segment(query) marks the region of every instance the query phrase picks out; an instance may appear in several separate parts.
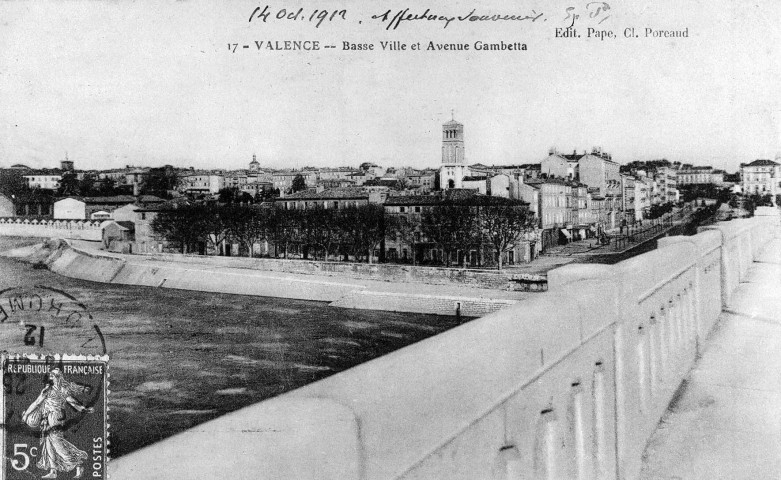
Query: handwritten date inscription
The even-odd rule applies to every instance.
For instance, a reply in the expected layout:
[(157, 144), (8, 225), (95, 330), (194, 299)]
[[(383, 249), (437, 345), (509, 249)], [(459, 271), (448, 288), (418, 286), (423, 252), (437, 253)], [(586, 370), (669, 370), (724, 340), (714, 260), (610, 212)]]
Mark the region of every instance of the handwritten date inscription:
[(267, 22), (271, 18), (279, 20), (299, 20), (308, 21), (315, 24), (315, 28), (319, 28), (324, 21), (332, 22), (336, 20), (346, 20), (347, 11), (345, 9), (332, 11), (315, 9), (310, 12), (305, 12), (303, 8), (289, 10), (284, 8), (274, 11), (267, 4), (264, 8), (256, 7), (251, 14), (248, 22), (257, 21)]
[[(390, 9), (370, 16), (371, 20), (386, 30), (396, 30), (407, 22), (416, 23), (423, 23), (440, 26), (446, 30), (451, 24), (466, 23), (505, 23), (510, 22), (539, 23), (546, 22), (550, 19), (567, 27), (573, 27), (580, 21), (586, 20), (593, 24), (600, 24), (610, 17), (611, 6), (605, 1), (590, 1), (588, 3), (567, 7), (563, 13), (550, 15), (534, 10), (523, 12), (493, 12), (475, 8), (458, 15), (450, 14), (428, 8), (405, 8), (397, 10)], [(299, 21), (314, 24), (317, 29), (325, 23), (346, 22), (348, 18), (347, 9), (328, 10), (296, 8), (281, 8), (275, 9), (268, 5), (256, 7), (249, 16), (248, 22), (265, 23), (272, 21)], [(359, 19), (356, 23), (360, 24), (364, 22)]]

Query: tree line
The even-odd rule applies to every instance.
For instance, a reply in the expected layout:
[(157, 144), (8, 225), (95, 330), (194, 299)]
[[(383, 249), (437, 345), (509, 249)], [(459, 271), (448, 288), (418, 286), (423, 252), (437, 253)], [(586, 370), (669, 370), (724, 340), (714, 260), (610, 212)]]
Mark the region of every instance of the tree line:
[[(387, 213), (382, 205), (372, 204), (347, 206), (337, 209), (319, 206), (302, 209), (288, 209), (247, 204), (210, 202), (187, 203), (161, 212), (151, 222), (152, 230), (185, 254), (201, 251), (220, 252), (221, 245), (227, 242), (240, 244), (240, 255), (254, 255), (253, 246), (265, 242), (274, 247), (269, 256), (286, 258), (293, 253), (304, 259), (328, 260), (335, 259), (372, 262), (375, 250), (379, 250), (379, 260), (384, 261), (385, 242), (389, 240), (410, 246), (413, 252), (411, 260), (416, 263), (415, 246), (424, 245), (443, 251), (443, 263), (450, 267), (455, 253), (479, 249), (491, 251), (498, 267), (502, 268), (502, 254), (522, 240), (524, 234), (534, 229), (535, 220), (526, 205), (510, 201), (491, 204), (477, 205), (442, 204), (426, 208), (419, 214), (405, 214)], [(459, 261), (462, 266), (466, 266), (467, 258), (464, 254)]]

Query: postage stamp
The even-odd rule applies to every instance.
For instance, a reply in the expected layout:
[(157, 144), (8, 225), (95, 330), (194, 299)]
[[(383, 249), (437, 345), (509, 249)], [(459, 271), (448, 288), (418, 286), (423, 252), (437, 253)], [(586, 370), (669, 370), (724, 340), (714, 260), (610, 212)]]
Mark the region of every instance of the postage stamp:
[(109, 380), (107, 356), (69, 355), (2, 354), (0, 375), (3, 387), (0, 406), (3, 422), (1, 445), (4, 457), (0, 471), (0, 480), (74, 478), (107, 479), (106, 466), (108, 458), (108, 419), (107, 400)]

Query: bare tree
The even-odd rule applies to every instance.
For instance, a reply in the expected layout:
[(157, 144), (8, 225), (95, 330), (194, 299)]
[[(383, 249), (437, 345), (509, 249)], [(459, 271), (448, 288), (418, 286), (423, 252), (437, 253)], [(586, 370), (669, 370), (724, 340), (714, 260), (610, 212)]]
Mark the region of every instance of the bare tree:
[(222, 207), (226, 209), (226, 225), (230, 236), (238, 241), (248, 251), (248, 256), (252, 256), (253, 250), (253, 246), (265, 237), (268, 226), (268, 213), (256, 207), (245, 205), (232, 205), (234, 206)]
[(477, 207), (468, 205), (449, 203), (443, 203), (429, 208), (421, 217), (421, 229), (425, 237), (441, 248), (445, 253), (447, 266), (449, 267), (451, 254), (460, 250), (463, 254), (461, 266), (465, 268), (469, 250), (474, 246), (480, 244), (481, 233)]
[(270, 239), (274, 244), (274, 257), (278, 256), (278, 249), (280, 245), (283, 247), (283, 256), (287, 259), (289, 243), (295, 239), (295, 230), (297, 227), (295, 220), (296, 215), (295, 210), (288, 210), (278, 207), (271, 209), (268, 218), (268, 223), (266, 233), (267, 239)]
[(392, 237), (397, 237), (404, 243), (410, 245), (411, 254), (413, 265), (415, 265), (417, 260), (415, 254), (417, 241), (417, 237), (420, 233), (419, 230), (420, 220), (419, 216), (413, 218), (405, 214), (395, 214), (391, 215), (387, 215), (385, 219), (386, 223), (386, 234)]
[(160, 212), (152, 221), (151, 226), (153, 231), (164, 238), (169, 242), (179, 244), (181, 253), (189, 253), (198, 242), (203, 240), (205, 234), (201, 227), (201, 222), (193, 221), (202, 215), (203, 206), (184, 204), (177, 207), (168, 209)]
[(501, 204), (497, 204), (480, 207), (480, 219), (481, 227), (485, 240), (491, 245), (498, 260), (498, 269), (501, 270), (503, 253), (509, 250), (523, 238), (524, 234), (534, 229), (534, 218), (527, 206), (508, 202)]
[(339, 210), (335, 218), (335, 225), (341, 232), (347, 247), (357, 260), (362, 254), (366, 253), (368, 263), (372, 263), (372, 252), (383, 242), (385, 234), (384, 209), (381, 205), (367, 204), (368, 205), (352, 206)]
[(201, 207), (192, 220), (197, 229), (203, 233), (206, 240), (207, 245), (211, 245), (212, 249), (219, 252), (220, 245), (228, 238), (230, 231), (230, 226), (229, 217), (230, 213), (229, 209), (214, 202), (208, 202), (200, 205)]

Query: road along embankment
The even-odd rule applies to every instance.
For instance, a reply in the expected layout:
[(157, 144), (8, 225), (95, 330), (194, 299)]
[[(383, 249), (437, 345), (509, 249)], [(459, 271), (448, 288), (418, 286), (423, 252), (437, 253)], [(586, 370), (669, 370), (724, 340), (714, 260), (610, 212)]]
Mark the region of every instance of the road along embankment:
[(327, 302), (335, 307), (449, 315), (480, 316), (502, 309), (530, 295), (526, 293), (441, 285), (407, 284), (336, 277), (263, 271), (202, 263), (187, 263), (152, 259), (130, 255), (110, 254), (73, 247), (64, 240), (54, 239), (41, 244), (18, 248), (2, 253), (3, 256), (31, 263), (45, 265), (54, 272), (68, 277), (105, 283), (168, 288), (208, 292), (309, 300)]

